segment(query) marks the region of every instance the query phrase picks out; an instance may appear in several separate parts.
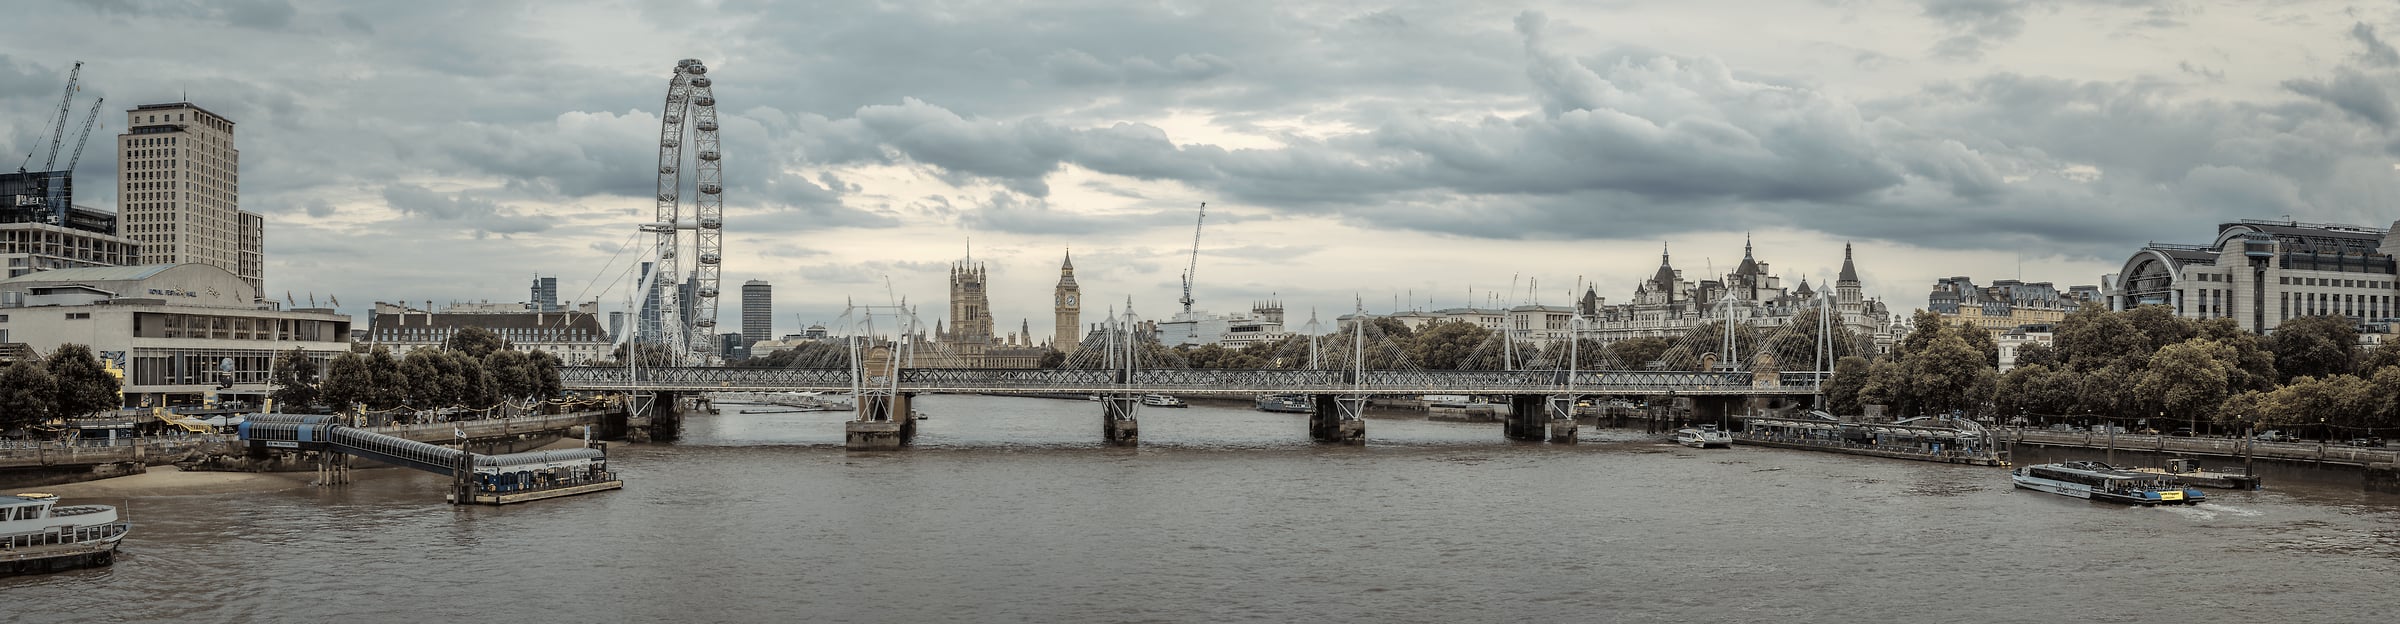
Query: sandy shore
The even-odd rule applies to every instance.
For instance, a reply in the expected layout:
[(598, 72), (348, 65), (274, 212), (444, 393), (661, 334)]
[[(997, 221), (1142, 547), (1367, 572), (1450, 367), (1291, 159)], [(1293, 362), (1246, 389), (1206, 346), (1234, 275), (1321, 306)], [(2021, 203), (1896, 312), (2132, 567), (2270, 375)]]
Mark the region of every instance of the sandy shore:
[(314, 473), (189, 472), (177, 470), (170, 466), (157, 466), (143, 474), (93, 481), (37, 487), (29, 489), (55, 494), (63, 498), (95, 498), (138, 497), (265, 492), (305, 486), (315, 477)]

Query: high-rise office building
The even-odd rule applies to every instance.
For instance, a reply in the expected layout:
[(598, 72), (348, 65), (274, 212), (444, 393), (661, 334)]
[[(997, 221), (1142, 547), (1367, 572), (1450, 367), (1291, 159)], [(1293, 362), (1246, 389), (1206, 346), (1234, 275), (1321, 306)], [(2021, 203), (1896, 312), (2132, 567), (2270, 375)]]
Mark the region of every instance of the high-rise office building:
[(557, 278), (536, 276), (533, 281), (530, 292), (529, 304), (535, 311), (546, 312), (555, 312), (562, 309), (558, 299)]
[(234, 122), (187, 102), (142, 105), (128, 111), (127, 130), (118, 137), (120, 233), (139, 244), (142, 264), (200, 263), (224, 268), (263, 293), (264, 217), (239, 210), (239, 154), (234, 141)]
[(748, 280), (742, 287), (742, 334), (745, 347), (750, 343), (773, 338), (772, 323), (772, 288), (769, 282), (761, 280)]

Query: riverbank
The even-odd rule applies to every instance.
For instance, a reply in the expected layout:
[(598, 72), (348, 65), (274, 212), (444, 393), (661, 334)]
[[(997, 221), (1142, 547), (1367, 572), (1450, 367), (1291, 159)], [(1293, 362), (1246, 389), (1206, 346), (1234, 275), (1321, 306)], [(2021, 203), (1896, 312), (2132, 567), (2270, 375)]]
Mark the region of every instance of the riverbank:
[(307, 473), (199, 472), (162, 469), (135, 475), (44, 487), (44, 491), (65, 499), (176, 496), (269, 492), (307, 486), (315, 475)]

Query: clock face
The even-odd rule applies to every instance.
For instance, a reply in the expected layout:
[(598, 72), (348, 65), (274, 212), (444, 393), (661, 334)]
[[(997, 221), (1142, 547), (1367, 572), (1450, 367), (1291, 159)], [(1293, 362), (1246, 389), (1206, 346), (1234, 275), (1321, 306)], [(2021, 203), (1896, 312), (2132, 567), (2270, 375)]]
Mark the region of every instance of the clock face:
[(1077, 296), (1070, 294), (1065, 297), (1065, 305), (1072, 306), (1077, 304)]

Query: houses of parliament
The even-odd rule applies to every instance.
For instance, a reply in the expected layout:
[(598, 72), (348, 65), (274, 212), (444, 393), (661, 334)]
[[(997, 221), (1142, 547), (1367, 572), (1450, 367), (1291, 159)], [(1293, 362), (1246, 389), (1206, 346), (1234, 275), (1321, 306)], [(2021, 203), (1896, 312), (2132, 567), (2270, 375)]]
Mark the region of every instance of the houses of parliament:
[(996, 332), (989, 299), (987, 267), (968, 258), (952, 264), (949, 279), (949, 312), (947, 325), (937, 320), (931, 342), (931, 353), (919, 352), (919, 366), (967, 368), (1036, 368), (1051, 349), (1071, 354), (1079, 344), (1081, 294), (1074, 277), (1074, 269), (1070, 255), (1062, 260), (1060, 279), (1054, 289), (1055, 335), (1045, 340), (1037, 340), (1032, 334), (1028, 320), (1020, 319), (1020, 329), (1002, 336)]

